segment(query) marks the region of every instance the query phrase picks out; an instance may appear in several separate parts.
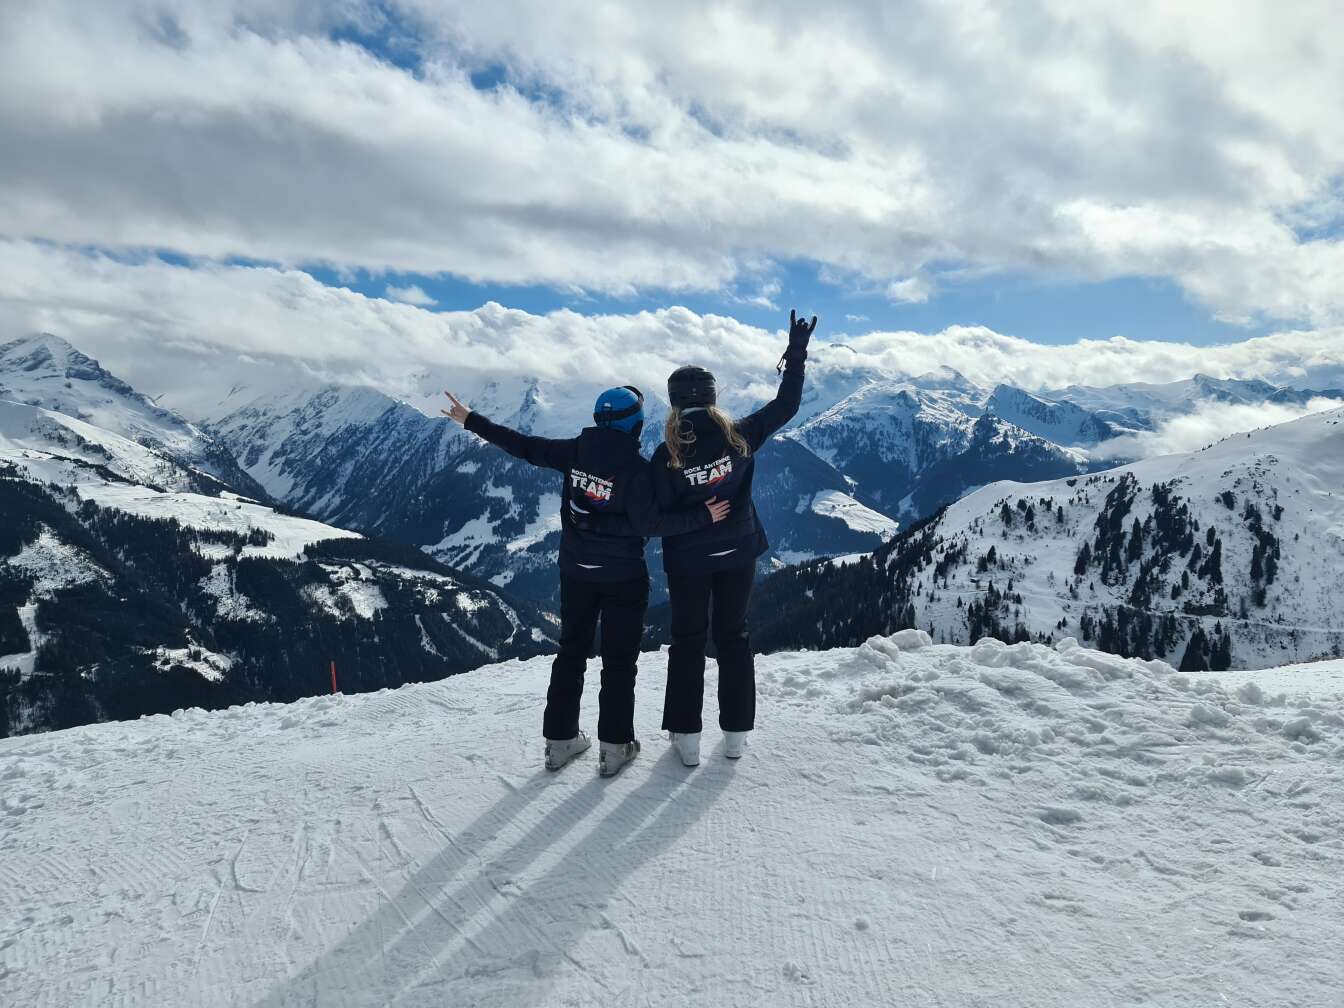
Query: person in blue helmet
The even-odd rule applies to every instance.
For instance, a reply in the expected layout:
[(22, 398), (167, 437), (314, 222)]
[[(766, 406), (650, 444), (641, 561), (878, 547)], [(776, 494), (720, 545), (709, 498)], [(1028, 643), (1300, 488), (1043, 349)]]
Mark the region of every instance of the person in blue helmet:
[(643, 395), (633, 385), (608, 389), (595, 400), (594, 425), (565, 440), (527, 435), (490, 421), (447, 393), (452, 408), (441, 411), (472, 433), (526, 462), (563, 473), (559, 562), (561, 583), (561, 640), (553, 666), (543, 723), (547, 770), (557, 770), (591, 747), (590, 739), (579, 727), (579, 708), (587, 662), (600, 620), (602, 669), (599, 699), (599, 773), (612, 777), (639, 754), (640, 744), (633, 733), (634, 688), (649, 592), (649, 577), (644, 554), (645, 536), (682, 535), (725, 519), (730, 508), (710, 497), (681, 510), (659, 510), (649, 464), (640, 454), (639, 439), (644, 423)]

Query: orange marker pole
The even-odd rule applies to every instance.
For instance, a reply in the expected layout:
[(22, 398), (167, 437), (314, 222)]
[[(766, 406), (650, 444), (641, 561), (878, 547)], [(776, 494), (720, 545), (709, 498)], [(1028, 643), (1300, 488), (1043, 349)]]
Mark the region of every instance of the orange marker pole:
[(332, 694), (338, 693), (337, 682), (336, 664), (333, 659), (330, 664), (331, 680), (331, 690)]

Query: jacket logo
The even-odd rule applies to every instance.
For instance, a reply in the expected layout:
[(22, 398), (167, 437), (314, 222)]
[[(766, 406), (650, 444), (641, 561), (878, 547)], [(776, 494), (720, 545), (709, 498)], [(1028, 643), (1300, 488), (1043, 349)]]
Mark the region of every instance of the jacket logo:
[(697, 487), (714, 487), (724, 481), (734, 471), (731, 456), (726, 455), (714, 462), (698, 466), (684, 470), (683, 474), (690, 485)]
[(571, 469), (569, 474), (572, 488), (590, 505), (604, 507), (610, 503), (614, 489), (612, 481), (585, 473), (576, 469)]

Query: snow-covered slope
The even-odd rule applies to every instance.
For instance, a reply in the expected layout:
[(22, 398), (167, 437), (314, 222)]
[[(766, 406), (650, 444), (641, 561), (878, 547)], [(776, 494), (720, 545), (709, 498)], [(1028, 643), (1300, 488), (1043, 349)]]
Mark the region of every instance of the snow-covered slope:
[(199, 470), (188, 468), (166, 454), (67, 415), (17, 402), (0, 400), (0, 456), (9, 459), (23, 458), (29, 460), (50, 459), (53, 470), (73, 466), (101, 477), (107, 474), (162, 489), (222, 489), (223, 483)]
[[(186, 703), (219, 707), (249, 699), (289, 699), (326, 689), (328, 662), (338, 660), (348, 689), (370, 689), (453, 674), (502, 657), (536, 654), (554, 638), (551, 623), (530, 605), (504, 598), (495, 587), (442, 566), (416, 550), (365, 540), (353, 532), (274, 509), (233, 492), (181, 456), (44, 407), (0, 401), (0, 736), (161, 711)], [(113, 387), (118, 403), (138, 403), (134, 394)], [(121, 418), (116, 401), (100, 417)]]
[(1323, 660), (1279, 667), (1274, 669), (1245, 671), (1230, 671), (1219, 674), (1219, 679), (1235, 688), (1251, 681), (1271, 693), (1298, 691), (1317, 694), (1344, 694), (1344, 660)]
[(511, 655), (533, 655), (553, 644), (551, 624), (532, 608), (504, 598), (494, 587), (441, 566), (416, 550), (362, 539), (347, 531), (286, 514), (237, 497), (161, 491), (113, 477), (99, 479), (68, 461), (20, 456), (11, 463), (0, 456), (0, 702), (0, 736), (140, 715), (188, 704), (218, 707), (253, 699), (291, 699), (328, 689), (328, 662), (338, 662), (346, 688), (357, 691), (454, 674)]
[(1116, 425), (1101, 418), (1095, 413), (1068, 401), (1054, 402), (1001, 383), (993, 391), (985, 403), (985, 411), (1017, 427), (1060, 446), (1094, 445), (1123, 433)]
[[(261, 497), (261, 488), (239, 468), (228, 451), (204, 431), (135, 390), (59, 337), (40, 333), (0, 345), (0, 400), (36, 408), (27, 421), (11, 411), (0, 419), (0, 438), (21, 424), (29, 437), (55, 436), (54, 444), (76, 445), (85, 452), (101, 447), (113, 458), (134, 465), (138, 454), (154, 473), (162, 473), (165, 460), (188, 473), (206, 473), (242, 494)], [(126, 441), (150, 450), (148, 454), (127, 449)], [(53, 424), (65, 427), (64, 433), (52, 430)]]
[[(657, 734), (664, 656), (644, 657), (636, 717), (645, 752), (616, 780), (597, 779), (591, 753), (557, 775), (542, 771), (538, 736), (548, 659), (495, 666), (442, 682), (370, 695), (177, 715), (0, 742), (0, 1000), (15, 1005), (471, 1006), (493, 1008), (565, 1005), (791, 1006), (988, 1005), (1077, 1008), (1335, 1005), (1344, 986), (1344, 728), (1337, 698), (1271, 697), (1251, 686), (1232, 692), (1154, 664), (1116, 659), (1070, 645), (925, 646), (914, 632), (847, 650), (763, 658), (758, 728), (742, 761), (724, 761), (712, 731), (699, 769), (683, 769)], [(592, 727), (596, 700), (590, 689), (583, 718)]]
[(187, 528), (246, 536), (255, 529), (268, 540), (265, 546), (245, 546), (239, 555), (296, 558), (307, 546), (320, 541), (350, 537), (358, 534), (315, 521), (288, 515), (225, 489), (215, 480), (186, 469), (168, 456), (85, 422), (48, 410), (0, 401), (0, 465), (12, 466), (16, 475), (38, 483), (53, 484), (73, 489), (78, 501), (91, 501), (101, 506), (150, 519), (174, 519)]
[(240, 463), (270, 494), (290, 505), (337, 523), (374, 528), (372, 517), (396, 511), (397, 490), (440, 469), (469, 442), (456, 425), (437, 421), (367, 386), (301, 388), (251, 401), (230, 413), (211, 428), (235, 453)]
[(1337, 655), (1344, 649), (1344, 410), (1335, 410), (1225, 440), (1198, 452), (1150, 459), (1094, 475), (1032, 484), (993, 483), (949, 507), (940, 517), (878, 551), (873, 563), (785, 572), (761, 594), (762, 617), (775, 627), (758, 640), (767, 647), (831, 646), (895, 625), (918, 625), (951, 642), (967, 642), (985, 634), (1053, 639), (1070, 634), (1122, 653), (1164, 656), (1181, 663), (1197, 626), (1210, 646), (1230, 646), (1232, 667), (1262, 667)]

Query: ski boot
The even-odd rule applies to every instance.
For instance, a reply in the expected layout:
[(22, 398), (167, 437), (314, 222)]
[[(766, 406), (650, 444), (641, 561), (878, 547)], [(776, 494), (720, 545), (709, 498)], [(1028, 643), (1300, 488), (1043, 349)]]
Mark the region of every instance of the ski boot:
[(591, 745), (590, 738), (581, 730), (574, 738), (563, 740), (555, 740), (547, 739), (545, 746), (545, 763), (546, 769), (553, 772), (559, 770), (573, 759), (589, 749)]
[(640, 744), (637, 740), (622, 744), (600, 742), (599, 749), (599, 773), (601, 777), (608, 778), (616, 776), (626, 765), (634, 760), (640, 751)]
[(701, 733), (683, 733), (669, 732), (670, 740), (685, 767), (697, 767), (700, 762), (700, 747)]
[(745, 731), (725, 731), (723, 734), (724, 756), (729, 759), (739, 759), (742, 755), (744, 746), (749, 733)]

